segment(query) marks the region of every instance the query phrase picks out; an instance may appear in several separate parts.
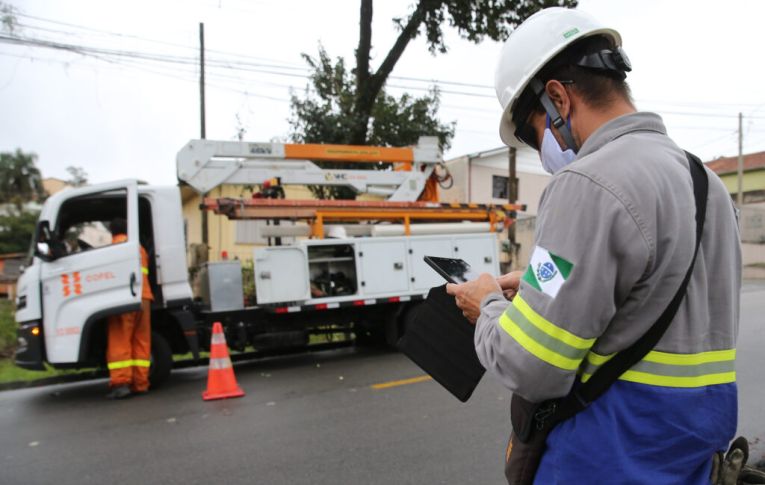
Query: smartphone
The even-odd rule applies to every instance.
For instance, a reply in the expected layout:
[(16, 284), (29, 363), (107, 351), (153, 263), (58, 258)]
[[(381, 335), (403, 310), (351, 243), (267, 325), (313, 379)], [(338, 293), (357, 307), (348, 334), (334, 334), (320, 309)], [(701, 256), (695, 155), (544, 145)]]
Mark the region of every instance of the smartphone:
[(478, 278), (479, 274), (473, 271), (468, 263), (461, 259), (437, 257), (433, 256), (424, 256), (424, 261), (449, 282), (458, 284), (473, 280)]

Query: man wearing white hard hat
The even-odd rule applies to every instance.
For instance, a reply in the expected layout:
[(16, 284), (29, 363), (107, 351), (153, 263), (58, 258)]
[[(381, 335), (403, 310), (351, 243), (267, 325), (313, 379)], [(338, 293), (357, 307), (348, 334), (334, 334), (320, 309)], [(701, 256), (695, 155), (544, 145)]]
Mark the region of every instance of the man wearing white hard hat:
[[(727, 448), (737, 426), (737, 392), (734, 367), (739, 305), (741, 256), (735, 209), (722, 181), (669, 139), (660, 116), (636, 110), (625, 78), (631, 67), (618, 32), (582, 11), (551, 7), (531, 16), (512, 33), (503, 48), (494, 83), (503, 110), (499, 137), (510, 146), (528, 145), (539, 151), (542, 165), (553, 176), (541, 199), (533, 251), (527, 270), (495, 279), (486, 274), (472, 282), (447, 287), (468, 319), (476, 322), (475, 345), (481, 363), (535, 413), (531, 422), (545, 428), (545, 418), (573, 402), (577, 408), (549, 427), (534, 484), (599, 484), (604, 483), (709, 484), (714, 454)], [(652, 336), (656, 340), (598, 393), (589, 393), (587, 382), (616, 367)]]

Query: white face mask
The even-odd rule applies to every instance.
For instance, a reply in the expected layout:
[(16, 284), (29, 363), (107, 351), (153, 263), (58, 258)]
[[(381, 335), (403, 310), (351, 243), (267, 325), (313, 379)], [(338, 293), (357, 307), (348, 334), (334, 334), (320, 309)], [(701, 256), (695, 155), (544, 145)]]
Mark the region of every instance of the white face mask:
[(554, 174), (576, 159), (576, 153), (571, 149), (562, 150), (558, 142), (549, 128), (546, 128), (544, 133), (540, 151), (540, 155), (543, 167), (549, 174)]

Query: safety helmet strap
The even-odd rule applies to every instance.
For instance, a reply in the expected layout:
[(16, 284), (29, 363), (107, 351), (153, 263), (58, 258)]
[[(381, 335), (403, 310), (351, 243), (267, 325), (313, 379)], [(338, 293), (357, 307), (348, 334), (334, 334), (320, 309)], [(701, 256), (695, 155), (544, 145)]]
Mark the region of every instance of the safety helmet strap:
[(551, 120), (552, 125), (558, 130), (567, 146), (575, 152), (579, 150), (577, 147), (571, 132), (566, 122), (561, 115), (557, 108), (547, 94), (543, 83), (537, 77), (533, 77), (530, 82), (530, 86), (542, 105)]

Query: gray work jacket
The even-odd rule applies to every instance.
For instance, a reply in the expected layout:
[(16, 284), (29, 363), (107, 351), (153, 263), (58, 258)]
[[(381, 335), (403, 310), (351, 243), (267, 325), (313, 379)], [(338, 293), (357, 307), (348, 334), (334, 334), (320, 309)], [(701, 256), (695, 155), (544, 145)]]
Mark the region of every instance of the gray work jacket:
[[(511, 390), (534, 402), (567, 394), (578, 374), (583, 381), (613, 354), (629, 346), (650, 328), (675, 294), (689, 266), (695, 244), (695, 207), (688, 161), (684, 152), (669, 138), (659, 115), (641, 112), (620, 116), (603, 125), (586, 140), (573, 163), (554, 175), (541, 197), (532, 258), (523, 278), (518, 296), (510, 303), (497, 293), (484, 298), (474, 336), (479, 360)], [(735, 381), (734, 366), (741, 278), (741, 258), (738, 229), (731, 198), (719, 178), (709, 170), (709, 194), (703, 239), (687, 293), (675, 318), (653, 353), (622, 377), (628, 380), (667, 387), (694, 387)]]

